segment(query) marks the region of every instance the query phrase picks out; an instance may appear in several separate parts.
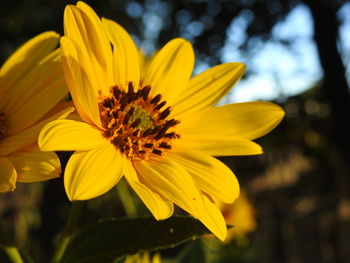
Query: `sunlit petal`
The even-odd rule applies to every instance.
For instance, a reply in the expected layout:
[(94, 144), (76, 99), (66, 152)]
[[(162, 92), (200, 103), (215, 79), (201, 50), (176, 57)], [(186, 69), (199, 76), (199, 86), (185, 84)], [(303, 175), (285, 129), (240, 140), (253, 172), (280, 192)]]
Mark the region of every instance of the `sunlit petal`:
[(108, 141), (103, 137), (101, 131), (94, 127), (86, 123), (78, 121), (70, 120), (57, 120), (51, 122), (44, 126), (44, 127), (40, 133), (38, 141), (39, 147), (44, 151), (72, 151), (76, 150), (81, 151), (94, 149), (102, 147), (106, 145)]
[(245, 65), (241, 63), (226, 63), (213, 67), (194, 77), (190, 80), (186, 88), (180, 95), (173, 106), (173, 110), (172, 115), (180, 118), (184, 116), (204, 109), (210, 106), (214, 106), (223, 97), (224, 97), (233, 86), (243, 75), (245, 69)]
[(155, 95), (159, 94), (163, 95), (165, 100), (171, 105), (186, 87), (191, 76), (194, 65), (194, 53), (191, 45), (188, 41), (178, 38), (168, 42), (159, 52), (152, 61), (150, 65), (143, 81), (143, 85), (152, 85), (151, 94)]
[(194, 116), (185, 120), (180, 127), (182, 133), (200, 136), (205, 135), (211, 135), (215, 134), (219, 139), (222, 136), (233, 136), (251, 140), (251, 139), (255, 139), (264, 135), (276, 127), (282, 119), (284, 115), (284, 111), (280, 107), (275, 104), (267, 102), (258, 101), (256, 102), (251, 102), (231, 104), (218, 107), (214, 107), (200, 112)]
[(185, 133), (181, 136), (181, 140), (173, 142), (180, 147), (191, 148), (213, 156), (230, 156), (251, 155), (255, 155), (263, 153), (261, 146), (254, 142), (247, 139), (243, 139), (238, 137), (232, 136), (226, 136), (226, 135), (218, 137), (216, 134), (209, 135), (205, 134), (185, 134)]
[(64, 183), (67, 195), (71, 201), (78, 200), (87, 200), (102, 195), (116, 185), (121, 178), (124, 165), (123, 159), (118, 151), (111, 145), (107, 145), (106, 147), (99, 148), (95, 150), (85, 151), (78, 151), (73, 154), (69, 160), (65, 170)]
[(83, 2), (78, 2), (77, 7), (69, 5), (65, 8), (64, 15), (64, 27), (65, 35), (69, 37), (75, 44), (79, 46), (79, 61), (83, 63), (89, 77), (93, 74), (95, 82), (91, 81), (94, 86), (98, 90), (103, 90), (108, 89), (113, 83), (113, 66), (111, 58), (112, 53), (108, 39), (102, 27), (101, 21), (92, 9)]

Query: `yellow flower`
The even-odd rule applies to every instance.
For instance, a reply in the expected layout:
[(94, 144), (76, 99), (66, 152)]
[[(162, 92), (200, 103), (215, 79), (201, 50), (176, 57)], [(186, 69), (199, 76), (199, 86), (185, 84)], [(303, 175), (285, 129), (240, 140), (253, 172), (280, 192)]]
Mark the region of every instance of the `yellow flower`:
[(65, 114), (62, 106), (57, 104), (69, 93), (64, 80), (59, 49), (55, 50), (59, 41), (59, 35), (54, 32), (45, 32), (31, 39), (18, 49), (2, 66), (0, 70), (0, 193), (14, 191), (17, 182), (25, 183), (42, 181), (57, 177), (60, 173), (60, 165), (59, 160), (54, 152), (41, 152), (37, 145), (37, 138), (42, 127), (49, 122)]
[(257, 226), (257, 223), (255, 217), (255, 210), (248, 197), (245, 191), (241, 191), (238, 199), (232, 204), (220, 204), (219, 206), (222, 213), (225, 219), (226, 223), (233, 226), (233, 228), (229, 229), (225, 242), (229, 242), (234, 238), (243, 236), (255, 230)]
[(65, 189), (70, 200), (86, 200), (100, 195), (114, 187), (123, 175), (157, 220), (168, 218), (173, 212), (173, 204), (177, 205), (200, 220), (218, 237), (223, 240), (227, 231), (223, 216), (213, 200), (232, 204), (239, 194), (239, 186), (236, 178), (230, 169), (212, 156), (262, 154), (261, 147), (251, 140), (267, 133), (279, 123), (285, 113), (278, 106), (265, 102), (243, 103), (213, 107), (242, 75), (245, 67), (240, 63), (230, 63), (216, 66), (191, 79), (194, 62), (194, 54), (191, 44), (182, 38), (174, 39), (164, 46), (152, 59), (145, 73), (140, 73), (139, 53), (129, 34), (119, 24), (104, 18), (100, 19), (90, 7), (82, 2), (78, 2), (77, 6), (67, 5), (64, 15), (65, 36), (61, 38), (62, 58), (65, 77), (77, 110), (83, 121), (63, 120), (55, 121), (45, 126), (39, 137), (39, 145), (42, 150), (75, 150), (67, 165), (64, 178)]

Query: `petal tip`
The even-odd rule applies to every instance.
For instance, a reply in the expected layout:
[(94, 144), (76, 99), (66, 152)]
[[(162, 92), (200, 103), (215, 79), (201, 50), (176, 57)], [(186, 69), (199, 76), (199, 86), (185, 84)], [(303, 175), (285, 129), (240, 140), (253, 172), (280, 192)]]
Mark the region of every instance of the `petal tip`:
[(60, 36), (57, 32), (53, 31), (47, 31), (45, 32), (44, 33), (43, 31), (42, 36), (49, 38), (59, 39), (60, 37)]
[(224, 242), (227, 236), (227, 228), (225, 228), (225, 231), (219, 233), (215, 233), (215, 236), (223, 242)]
[(68, 12), (72, 12), (73, 9), (77, 7), (76, 6), (71, 4), (70, 4), (66, 5), (66, 6), (64, 10), (64, 14), (65, 16), (67, 12), (68, 15)]
[(270, 106), (270, 113), (273, 114), (274, 114), (276, 125), (277, 126), (282, 120), (285, 116), (285, 112), (282, 107), (276, 104), (269, 102), (265, 102), (268, 103)]

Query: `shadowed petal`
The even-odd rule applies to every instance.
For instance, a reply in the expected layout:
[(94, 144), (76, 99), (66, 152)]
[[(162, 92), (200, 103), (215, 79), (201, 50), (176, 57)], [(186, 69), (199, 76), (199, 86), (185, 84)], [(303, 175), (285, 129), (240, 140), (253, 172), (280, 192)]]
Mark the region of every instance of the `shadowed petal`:
[(153, 162), (147, 161), (140, 161), (134, 162), (134, 166), (136, 169), (139, 176), (142, 176), (142, 180), (148, 187), (157, 192), (162, 196), (184, 209), (195, 217), (199, 217), (202, 213), (204, 208), (202, 198), (200, 193), (192, 178), (186, 170), (182, 166), (171, 160), (163, 158), (163, 159)]
[(124, 170), (124, 175), (129, 184), (141, 199), (157, 220), (161, 220), (165, 219), (169, 217), (173, 214), (173, 205), (170, 201), (165, 200), (157, 193), (153, 191), (140, 181), (137, 174), (130, 161), (126, 160)]
[(56, 50), (41, 61), (25, 76), (19, 81), (14, 89), (12, 89), (12, 96), (8, 98), (4, 110), (5, 116), (8, 116), (6, 126), (7, 130), (6, 135), (9, 136), (27, 128), (38, 120), (63, 99), (68, 93), (68, 89), (65, 83), (60, 56), (60, 51)]
[(211, 201), (205, 196), (203, 194), (203, 200), (205, 207), (205, 211), (202, 216), (198, 218), (212, 233), (222, 241), (224, 241), (226, 237), (227, 233), (227, 229), (225, 220), (219, 208)]
[(175, 152), (169, 155), (169, 157), (182, 165), (189, 173), (193, 178), (200, 189), (214, 198), (226, 203), (232, 203), (239, 196), (239, 185), (236, 177), (230, 169), (224, 164), (218, 160), (206, 154), (191, 150), (185, 150), (180, 152)]
[(49, 117), (48, 117), (27, 129), (14, 135), (9, 137), (5, 137), (4, 139), (0, 140), (0, 156), (6, 155), (16, 151), (20, 149), (31, 145), (37, 142), (39, 133), (45, 124), (57, 119), (63, 119), (67, 117), (70, 113), (74, 111), (74, 107), (68, 107)]
[(30, 148), (25, 151), (18, 152), (8, 156), (8, 158), (14, 166), (17, 172), (17, 182), (27, 183), (44, 181), (55, 178), (59, 177), (61, 171), (60, 166), (60, 162), (57, 156), (54, 152), (41, 152), (36, 146)]
[(87, 122), (91, 124), (95, 124), (96, 126), (101, 127), (100, 117), (99, 113), (98, 104), (98, 87), (94, 83), (94, 75), (87, 72), (86, 67), (84, 69), (82, 64), (78, 55), (78, 50), (70, 39), (66, 37), (62, 37), (60, 43), (61, 43), (62, 59), (63, 69), (66, 81), (73, 99), (75, 105), (78, 112), (82, 119)]
[(52, 51), (57, 46), (60, 36), (56, 33), (52, 31), (48, 31), (40, 34), (34, 37), (28, 41), (24, 44), (10, 56), (2, 66), (0, 70), (0, 97), (3, 98), (0, 102), (0, 109), (3, 109), (4, 103), (8, 101), (8, 97), (12, 97), (12, 90), (16, 87), (18, 83), (24, 76), (30, 72), (35, 65)]
[(16, 187), (16, 182), (17, 174), (15, 169), (12, 163), (6, 158), (1, 158), (0, 156), (0, 193), (5, 193), (7, 192), (14, 191)]
[(128, 84), (131, 81), (136, 90), (139, 86), (140, 75), (139, 54), (134, 42), (128, 33), (118, 24), (111, 20), (106, 19), (102, 17), (102, 24), (109, 38), (113, 45), (114, 67), (114, 73), (115, 83), (121, 88), (127, 90)]

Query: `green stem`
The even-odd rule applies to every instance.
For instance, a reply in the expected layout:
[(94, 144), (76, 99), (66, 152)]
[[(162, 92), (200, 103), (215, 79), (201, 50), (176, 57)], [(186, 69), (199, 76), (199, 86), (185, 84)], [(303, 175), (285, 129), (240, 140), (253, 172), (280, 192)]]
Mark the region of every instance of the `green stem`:
[(3, 225), (1, 221), (0, 223), (0, 245), (11, 261), (11, 262), (16, 263), (22, 263), (24, 262), (18, 250), (13, 244), (9, 238), (6, 231), (5, 230)]
[(134, 202), (133, 203), (133, 199), (129, 191), (128, 185), (127, 185), (126, 181), (122, 179), (122, 180), (119, 181), (117, 188), (118, 193), (122, 204), (126, 214), (129, 217), (133, 217), (137, 215), (137, 209)]
[(61, 234), (60, 238), (59, 243), (56, 249), (51, 262), (54, 263), (58, 263), (60, 262), (69, 243), (72, 237), (72, 233), (76, 225), (80, 213), (83, 205), (83, 202), (77, 201), (73, 202), (72, 203), (72, 204), (69, 215), (68, 220)]

